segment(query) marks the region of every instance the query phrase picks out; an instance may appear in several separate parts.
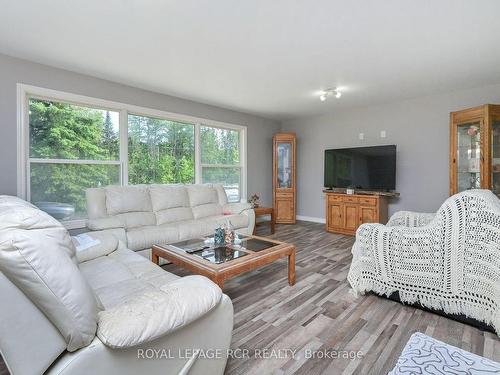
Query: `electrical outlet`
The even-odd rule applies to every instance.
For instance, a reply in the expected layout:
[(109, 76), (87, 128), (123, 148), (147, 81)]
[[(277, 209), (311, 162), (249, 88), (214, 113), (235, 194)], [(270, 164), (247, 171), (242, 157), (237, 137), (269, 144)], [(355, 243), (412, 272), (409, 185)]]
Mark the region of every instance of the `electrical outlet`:
[(387, 131), (384, 130), (380, 131), (380, 138), (386, 138), (386, 132)]
[(364, 140), (364, 133), (359, 133), (359, 140)]

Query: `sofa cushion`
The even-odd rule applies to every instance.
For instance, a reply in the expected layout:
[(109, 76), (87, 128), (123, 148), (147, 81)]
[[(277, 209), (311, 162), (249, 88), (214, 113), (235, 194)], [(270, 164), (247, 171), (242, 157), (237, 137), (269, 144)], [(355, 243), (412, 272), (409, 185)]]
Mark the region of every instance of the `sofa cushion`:
[(47, 317), (57, 328), (66, 341), (68, 351), (74, 351), (89, 344), (95, 336), (97, 324), (98, 301), (92, 290), (80, 272), (76, 263), (74, 246), (66, 229), (54, 218), (42, 211), (24, 204), (16, 203), (14, 198), (14, 204), (0, 205), (0, 269)]
[(220, 215), (223, 213), (223, 209), (221, 205), (217, 203), (210, 203), (208, 204), (199, 205), (197, 206), (192, 208), (192, 212), (193, 216), (194, 219), (198, 219), (210, 216), (215, 216)]
[(112, 308), (127, 301), (135, 295), (152, 289), (160, 285), (164, 285), (179, 278), (179, 277), (171, 273), (165, 271), (142, 256), (128, 249), (119, 249), (106, 256), (94, 259), (80, 264), (80, 268), (82, 273), (103, 304), (106, 309)]
[(199, 238), (213, 234), (217, 226), (217, 223), (205, 220), (192, 220), (188, 221), (182, 222), (176, 224), (178, 229), (179, 239), (181, 241), (190, 239)]
[(149, 248), (153, 245), (158, 244), (172, 243), (179, 239), (178, 229), (176, 225), (162, 225), (158, 226), (154, 225), (155, 226), (150, 226), (133, 229), (127, 231), (127, 247), (132, 250), (137, 250)]
[(218, 203), (222, 205), (224, 205), (228, 203), (227, 195), (225, 190), (222, 184), (213, 184), (214, 187), (217, 192), (218, 198)]
[(195, 207), (201, 205), (216, 203), (218, 203), (218, 195), (217, 190), (210, 184), (205, 185), (188, 185), (187, 188), (189, 198), (189, 202), (191, 207)]
[(113, 348), (124, 348), (133, 347), (156, 339), (192, 322), (206, 314), (219, 304), (222, 297), (222, 291), (218, 286), (205, 277), (201, 276), (189, 276), (157, 287), (135, 295), (124, 303), (99, 313), (99, 326), (97, 335), (104, 344)]
[(152, 211), (151, 202), (147, 186), (139, 185), (134, 186), (109, 186), (105, 188), (106, 194), (106, 206), (108, 215), (114, 215), (122, 213)]
[(193, 212), (191, 208), (187, 207), (178, 207), (174, 208), (166, 209), (155, 212), (156, 218), (156, 224), (160, 225), (193, 219)]
[(122, 213), (113, 217), (121, 222), (121, 226), (127, 229), (136, 228), (144, 226), (155, 225), (156, 223), (156, 215), (152, 212), (130, 212), (126, 213)]
[(185, 186), (181, 185), (150, 185), (149, 190), (153, 211), (158, 211), (167, 209), (171, 208), (184, 207), (189, 207), (189, 199), (187, 191)]

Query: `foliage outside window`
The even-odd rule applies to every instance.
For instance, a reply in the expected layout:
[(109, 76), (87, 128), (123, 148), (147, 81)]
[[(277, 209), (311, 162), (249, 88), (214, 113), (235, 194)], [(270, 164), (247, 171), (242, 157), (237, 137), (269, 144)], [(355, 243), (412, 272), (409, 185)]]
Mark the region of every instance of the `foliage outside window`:
[(201, 126), (200, 130), (201, 152), (202, 182), (207, 183), (222, 183), (225, 189), (230, 202), (239, 202), (241, 197), (240, 132), (236, 130), (227, 129), (205, 126)]
[(194, 183), (195, 179), (194, 153), (194, 125), (190, 124), (142, 116), (128, 115), (128, 178), (129, 184), (142, 184), (159, 183), (163, 184), (178, 183)]
[[(25, 93), (26, 102), (22, 101), (24, 125), (28, 135), (22, 138), (21, 159), (25, 167), (22, 183), (25, 190), (21, 191), (22, 195), (60, 220), (65, 221), (72, 227), (81, 227), (83, 222), (77, 220), (86, 218), (86, 207), (85, 190), (92, 187), (123, 184), (178, 183), (223, 183), (230, 201), (239, 201), (242, 196), (242, 184), (244, 165), (241, 155), (243, 127), (218, 127), (200, 123), (194, 118), (187, 117), (188, 121), (162, 118), (163, 112), (156, 116), (149, 116), (147, 109), (118, 103), (95, 100), (70, 94), (51, 92), (49, 96), (59, 99), (45, 99), (44, 89), (33, 88), (34, 92)], [(67, 97), (71, 98), (72, 103), (65, 101)]]
[(32, 202), (42, 207), (59, 219), (72, 219), (85, 217), (85, 188), (120, 183), (120, 172), (118, 132), (118, 112), (89, 108), (71, 104), (31, 98), (29, 102), (29, 146), (30, 196)]

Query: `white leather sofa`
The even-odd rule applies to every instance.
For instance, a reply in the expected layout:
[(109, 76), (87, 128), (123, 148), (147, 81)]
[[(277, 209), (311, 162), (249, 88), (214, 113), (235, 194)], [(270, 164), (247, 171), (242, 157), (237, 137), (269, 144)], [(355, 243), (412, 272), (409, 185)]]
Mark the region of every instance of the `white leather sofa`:
[(30, 204), (16, 197), (0, 196), (0, 293), (2, 304), (0, 311), (0, 351), (11, 373), (17, 375), (42, 374), (223, 374), (233, 326), (233, 310), (231, 301), (214, 283), (202, 276), (178, 277), (165, 271), (138, 254), (130, 250), (109, 231), (89, 233), (93, 240), (82, 246), (77, 238), (71, 238), (66, 230), (58, 221)]
[(125, 231), (122, 239), (129, 249), (145, 253), (150, 251), (151, 246), (155, 244), (169, 243), (206, 236), (214, 233), (215, 228), (229, 220), (238, 232), (244, 234), (252, 234), (255, 223), (255, 217), (254, 212), (249, 203), (229, 203), (224, 189), (220, 184), (195, 184), (191, 185), (146, 185), (112, 186), (88, 189), (86, 193), (88, 219), (87, 226), (91, 231), (108, 230), (113, 229), (118, 234), (117, 228)]

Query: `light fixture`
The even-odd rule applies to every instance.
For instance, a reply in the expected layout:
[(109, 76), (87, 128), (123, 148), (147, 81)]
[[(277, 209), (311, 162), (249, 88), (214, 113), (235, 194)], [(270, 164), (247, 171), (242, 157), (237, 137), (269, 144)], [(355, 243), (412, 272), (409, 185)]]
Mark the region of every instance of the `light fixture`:
[(341, 97), (342, 93), (341, 93), (340, 89), (336, 88), (335, 89), (331, 88), (323, 91), (322, 92), (319, 98), (320, 98), (321, 101), (325, 101), (330, 95), (334, 95), (337, 99)]

